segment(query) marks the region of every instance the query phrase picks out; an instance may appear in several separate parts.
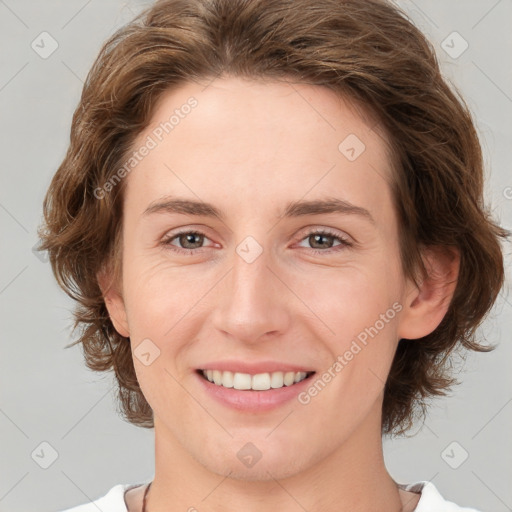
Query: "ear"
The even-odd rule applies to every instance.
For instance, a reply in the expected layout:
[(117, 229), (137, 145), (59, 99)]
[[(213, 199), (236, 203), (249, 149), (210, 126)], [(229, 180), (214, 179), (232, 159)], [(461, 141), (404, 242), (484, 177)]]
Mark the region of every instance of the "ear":
[(125, 305), (120, 291), (111, 274), (104, 269), (97, 273), (97, 279), (111, 320), (117, 332), (124, 337), (129, 337), (129, 330)]
[(408, 280), (403, 312), (400, 319), (398, 334), (400, 338), (411, 339), (419, 339), (433, 332), (439, 325), (447, 312), (457, 284), (460, 262), (460, 253), (457, 248), (432, 246), (425, 248), (422, 252), (422, 256), (427, 273), (416, 286), (412, 280)]

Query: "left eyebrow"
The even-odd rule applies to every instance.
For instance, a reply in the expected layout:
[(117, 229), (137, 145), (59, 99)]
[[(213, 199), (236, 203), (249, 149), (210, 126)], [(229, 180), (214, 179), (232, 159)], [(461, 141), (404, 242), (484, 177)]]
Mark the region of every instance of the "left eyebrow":
[[(313, 200), (307, 201), (301, 200), (288, 203), (280, 217), (293, 218), (311, 215), (318, 215), (334, 213), (339, 213), (347, 215), (358, 215), (375, 224), (375, 220), (367, 209), (354, 205), (348, 201), (335, 198), (326, 198), (324, 199)], [(149, 205), (142, 215), (147, 215), (155, 213), (175, 213), (196, 216), (215, 217), (223, 221), (226, 219), (225, 213), (210, 203), (183, 198), (167, 196)]]
[(375, 225), (375, 220), (367, 209), (353, 204), (347, 201), (336, 198), (326, 198), (326, 199), (306, 201), (302, 200), (289, 203), (285, 209), (282, 217), (296, 217), (310, 215), (318, 215), (334, 213), (339, 213), (347, 215), (357, 215), (363, 217)]

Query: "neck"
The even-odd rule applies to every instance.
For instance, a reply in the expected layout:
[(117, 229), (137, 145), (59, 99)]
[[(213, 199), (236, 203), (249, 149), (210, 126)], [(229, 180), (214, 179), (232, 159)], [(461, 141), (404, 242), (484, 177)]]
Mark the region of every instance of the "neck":
[[(350, 437), (327, 456), (312, 466), (299, 470), (284, 478), (275, 479), (270, 469), (266, 478), (255, 480), (229, 478), (229, 467), (224, 474), (212, 472), (193, 458), (189, 454), (166, 427), (155, 416), (155, 476), (147, 502), (146, 512), (168, 512), (206, 509), (212, 512), (232, 512), (242, 510), (249, 512), (316, 510), (328, 512), (359, 512), (377, 509), (381, 512), (400, 512), (402, 508), (401, 494), (384, 466), (380, 428), (380, 414), (371, 413)], [(293, 464), (292, 458), (288, 463)]]

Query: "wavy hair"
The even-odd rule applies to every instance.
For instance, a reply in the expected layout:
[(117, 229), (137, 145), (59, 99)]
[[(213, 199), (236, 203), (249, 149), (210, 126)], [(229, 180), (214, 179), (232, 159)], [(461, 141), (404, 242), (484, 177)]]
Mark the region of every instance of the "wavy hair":
[(395, 5), (381, 0), (176, 0), (160, 0), (114, 34), (102, 48), (87, 77), (72, 122), (69, 148), (51, 183), (44, 202), (44, 221), (40, 229), (41, 249), (46, 250), (59, 285), (77, 302), (73, 320), (81, 335), (72, 345), (82, 343), (86, 365), (94, 371), (115, 370), (121, 414), (129, 423), (148, 428), (153, 427), (153, 414), (136, 379), (129, 340), (117, 333), (109, 317), (97, 279), (98, 272), (110, 263), (119, 275), (123, 182), (100, 200), (94, 192), (112, 178), (129, 156), (135, 138), (147, 127), (161, 94), (188, 81), (213, 79), (223, 75), (253, 79), (288, 80), (326, 87), (376, 116), (391, 141), (394, 204), (399, 218), (401, 256), (404, 275), (415, 278), (424, 271), (420, 248), (440, 245), (459, 249), (461, 257), (459, 279), (447, 313), (436, 331), (416, 341), (400, 340), (385, 387), (382, 415), (382, 434), (404, 434), (425, 411), (428, 398), (445, 393), (455, 383), (449, 357), (455, 348), (482, 351), (493, 349), (476, 340), (476, 330), (494, 303), (505, 279), (500, 240), (509, 234), (493, 221), (483, 201), (483, 163), (480, 143), (468, 108), (461, 95), (443, 79), (432, 45)]

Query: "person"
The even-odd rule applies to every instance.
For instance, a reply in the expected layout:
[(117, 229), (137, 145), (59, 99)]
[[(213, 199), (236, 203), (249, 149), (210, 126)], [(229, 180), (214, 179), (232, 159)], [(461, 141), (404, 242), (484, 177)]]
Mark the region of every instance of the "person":
[(102, 498), (69, 510), (147, 511), (374, 511), (470, 511), (443, 498), (431, 482), (397, 483), (388, 472), (383, 459), (382, 436), (403, 434), (426, 415), (426, 399), (444, 394), (455, 382), (448, 363), (455, 350), (489, 351), (475, 336), (475, 330), (492, 306), (504, 281), (501, 240), (509, 234), (492, 219), (483, 201), (483, 165), (480, 145), (468, 107), (443, 79), (431, 44), (395, 5), (383, 0), (162, 0), (155, 3), (106, 41), (88, 76), (73, 119), (69, 149), (45, 197), (41, 237), (59, 284), (77, 303), (75, 318), (87, 366), (95, 371), (115, 371), (123, 417), (134, 425), (155, 429), (155, 473), (151, 481), (116, 485)]

